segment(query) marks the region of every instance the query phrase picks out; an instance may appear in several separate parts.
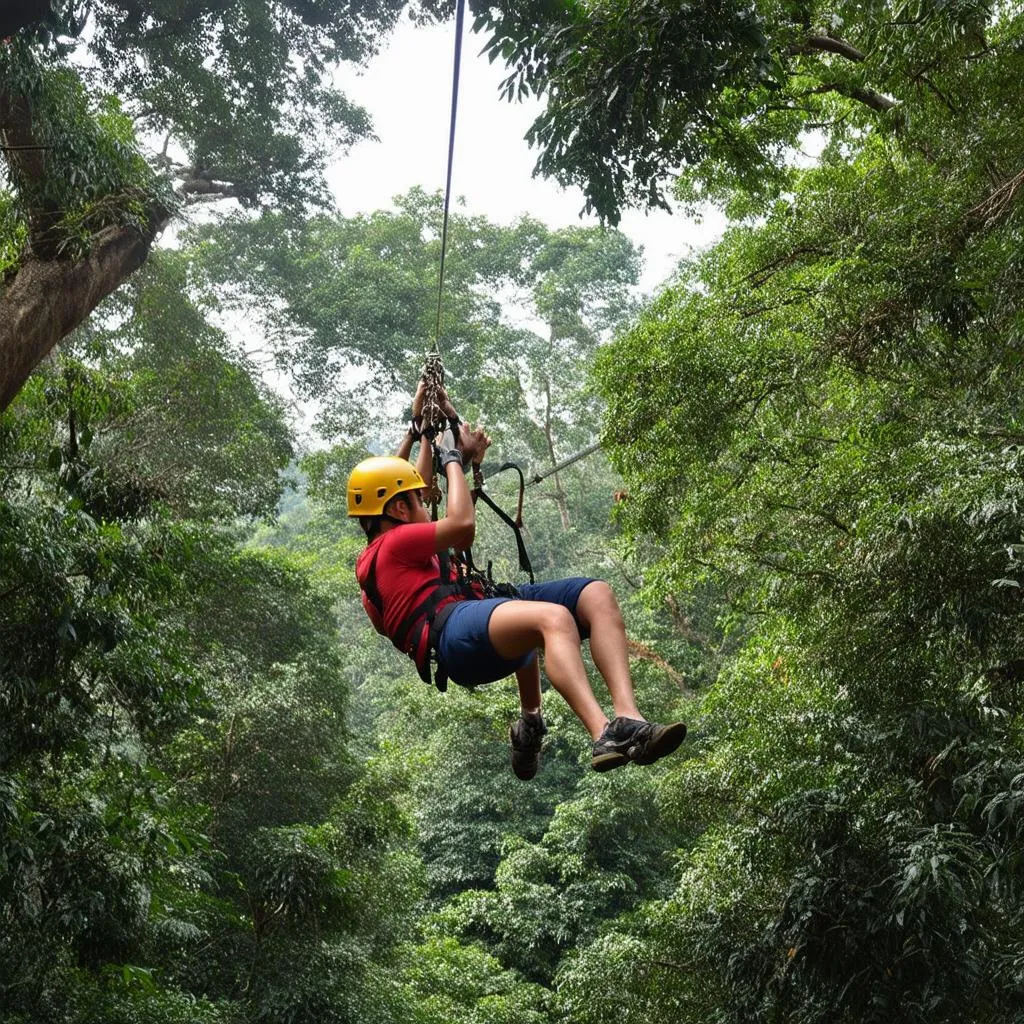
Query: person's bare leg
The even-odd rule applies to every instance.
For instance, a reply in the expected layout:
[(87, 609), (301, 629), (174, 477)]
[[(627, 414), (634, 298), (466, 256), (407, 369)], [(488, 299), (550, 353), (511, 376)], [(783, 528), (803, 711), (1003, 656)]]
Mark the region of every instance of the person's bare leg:
[(539, 713), (541, 706), (541, 693), (539, 657), (534, 657), (530, 663), (515, 672), (518, 687), (522, 713)]
[(540, 646), (544, 651), (546, 672), (554, 687), (566, 701), (594, 739), (599, 737), (608, 720), (593, 694), (580, 653), (580, 637), (573, 617), (563, 606), (546, 602), (524, 601), (509, 601), (498, 605), (491, 614), (488, 630), (489, 638), (497, 653), (504, 658), (515, 659)]
[(629, 664), (624, 621), (614, 593), (604, 581), (593, 581), (580, 592), (576, 610), (578, 618), (590, 634), (590, 651), (595, 665), (606, 682), (616, 716), (644, 720), (636, 705)]

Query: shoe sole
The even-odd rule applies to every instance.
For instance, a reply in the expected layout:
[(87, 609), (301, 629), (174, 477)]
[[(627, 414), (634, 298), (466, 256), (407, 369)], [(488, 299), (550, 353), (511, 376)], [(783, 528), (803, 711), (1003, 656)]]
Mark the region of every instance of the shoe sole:
[(598, 772), (605, 772), (619, 767), (628, 764), (630, 760), (626, 754), (615, 752), (610, 752), (592, 758), (592, 769)]

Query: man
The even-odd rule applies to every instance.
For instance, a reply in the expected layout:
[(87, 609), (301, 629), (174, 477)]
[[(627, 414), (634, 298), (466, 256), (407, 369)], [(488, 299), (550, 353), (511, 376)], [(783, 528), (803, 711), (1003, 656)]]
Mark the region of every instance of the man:
[[(360, 522), (369, 543), (355, 566), (365, 607), (376, 628), (416, 662), (421, 677), (429, 682), (431, 656), (435, 653), (441, 677), (469, 687), (516, 675), (522, 715), (510, 728), (513, 771), (520, 780), (536, 775), (545, 728), (542, 716), (538, 648), (543, 650), (548, 678), (592, 736), (592, 768), (603, 772), (629, 763), (648, 764), (676, 750), (687, 734), (684, 723), (661, 725), (645, 721), (637, 708), (629, 668), (624, 622), (613, 592), (604, 581), (578, 578), (518, 586), (518, 597), (485, 597), (480, 587), (461, 579), (448, 568), (448, 552), (468, 550), (475, 535), (475, 511), (463, 464), (479, 465), (490, 442), (486, 434), (459, 422), (446, 398), (443, 403), (454, 427), (438, 438), (438, 451), (448, 487), (445, 517), (433, 522), (424, 503), (425, 478), (431, 477), (433, 452), (428, 437), (422, 436), (417, 468), (407, 461), (418, 432), (416, 425), (423, 394), (422, 386), (413, 402), (414, 422), (395, 456), (366, 459), (353, 470), (348, 483), (348, 514)], [(594, 663), (607, 685), (615, 715), (610, 722), (593, 694), (580, 653), (581, 640), (588, 638)]]

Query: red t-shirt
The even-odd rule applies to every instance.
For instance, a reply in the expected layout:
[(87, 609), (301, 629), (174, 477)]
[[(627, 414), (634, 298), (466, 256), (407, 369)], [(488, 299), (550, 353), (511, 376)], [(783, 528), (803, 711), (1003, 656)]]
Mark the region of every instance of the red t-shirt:
[[(361, 587), (365, 587), (371, 561), (377, 552), (374, 576), (383, 607), (383, 622), (364, 591), (362, 595), (363, 606), (377, 630), (393, 638), (403, 620), (439, 585), (440, 564), (435, 548), (437, 523), (430, 522), (398, 525), (379, 536), (360, 554), (356, 564), (356, 575)], [(410, 636), (403, 651), (419, 664), (425, 656), (429, 630), (425, 625), (418, 636)], [(457, 598), (453, 597), (442, 602), (442, 606)]]

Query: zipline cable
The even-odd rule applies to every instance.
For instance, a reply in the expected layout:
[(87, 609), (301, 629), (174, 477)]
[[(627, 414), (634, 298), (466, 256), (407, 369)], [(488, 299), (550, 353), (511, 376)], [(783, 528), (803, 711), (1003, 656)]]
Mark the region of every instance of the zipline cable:
[(534, 475), (525, 485), (529, 486), (540, 483), (548, 477), (557, 473), (578, 461), (592, 454), (602, 446), (600, 440), (583, 449), (542, 473)]
[[(422, 424), (427, 434), (432, 440), (449, 424), (440, 399), (444, 389), (445, 375), (440, 343), (447, 244), (457, 116), (465, 6), (465, 0), (456, 0), (456, 16), (451, 105), (438, 280), (436, 325), (432, 347), (427, 351), (422, 377), (424, 388), (422, 411)], [(432, 519), (438, 519), (441, 492), (437, 479), (440, 467), (436, 446), (429, 498)], [(450, 427), (457, 433), (457, 421), (452, 421)]]
[(436, 325), (433, 352), (440, 353), (440, 343), (443, 289), (451, 191), (460, 73), (465, 4), (465, 0), (457, 0), (456, 11), (456, 27), (450, 124), (446, 182), (443, 212)]

